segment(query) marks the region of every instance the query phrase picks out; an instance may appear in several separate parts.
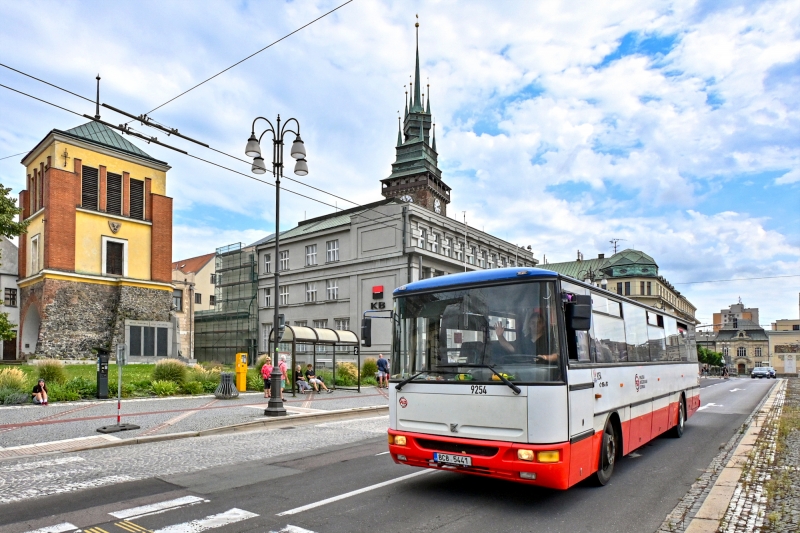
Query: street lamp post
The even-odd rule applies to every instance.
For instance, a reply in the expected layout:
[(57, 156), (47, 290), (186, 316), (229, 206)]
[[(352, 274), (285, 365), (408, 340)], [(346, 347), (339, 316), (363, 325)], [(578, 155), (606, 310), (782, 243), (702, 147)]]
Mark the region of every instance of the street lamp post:
[[(602, 272), (591, 269), (587, 269), (579, 272), (577, 277), (582, 280), (586, 283), (594, 285), (596, 279)], [(607, 280), (605, 276), (603, 276), (598, 286), (605, 289), (607, 288)]]
[[(280, 262), (279, 251), (280, 187), (280, 179), (283, 174), (283, 157), (284, 137), (286, 133), (292, 133), (296, 136), (291, 148), (291, 155), (296, 161), (294, 171), (295, 175), (304, 176), (308, 174), (304, 144), (300, 136), (300, 124), (296, 119), (290, 118), (281, 127), (281, 119), (279, 114), (275, 125), (264, 117), (258, 117), (253, 121), (250, 138), (248, 139), (245, 152), (248, 157), (253, 157), (252, 172), (256, 174), (263, 174), (267, 172), (264, 160), (261, 154), (260, 141), (267, 132), (272, 133), (273, 151), (272, 172), (275, 178), (276, 198), (275, 225), (275, 256), (274, 289), (274, 318), (272, 331), (274, 339), (273, 369), (271, 375), (271, 391), (269, 403), (264, 412), (266, 416), (287, 416), (282, 399), (281, 382), (282, 374), (279, 367), (278, 331), (279, 319), (279, 282)], [(257, 138), (255, 134), (255, 124), (260, 120), (265, 121), (269, 126)], [(292, 121), (296, 125), (297, 131), (287, 128)]]

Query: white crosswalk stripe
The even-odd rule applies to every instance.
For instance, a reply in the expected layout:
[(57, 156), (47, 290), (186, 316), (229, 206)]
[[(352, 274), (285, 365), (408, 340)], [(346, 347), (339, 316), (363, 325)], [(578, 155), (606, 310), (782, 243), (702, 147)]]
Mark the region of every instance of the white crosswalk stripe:
[(269, 533), (316, 533), (312, 531), (301, 527), (291, 525), (287, 525), (287, 526), (278, 531), (272, 531)]
[(245, 520), (259, 516), (260, 515), (236, 508), (232, 508), (226, 512), (187, 522), (168, 526), (156, 530), (152, 533), (197, 533), (211, 529), (225, 526)]
[(132, 508), (108, 513), (110, 515), (119, 519), (134, 519), (160, 513), (209, 501), (209, 500), (194, 496), (186, 496), (170, 500), (156, 503)]

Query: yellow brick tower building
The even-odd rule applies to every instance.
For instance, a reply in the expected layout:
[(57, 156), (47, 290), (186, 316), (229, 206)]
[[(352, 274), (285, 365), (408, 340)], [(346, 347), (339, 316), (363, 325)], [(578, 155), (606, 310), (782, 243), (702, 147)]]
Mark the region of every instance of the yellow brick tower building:
[(102, 123), (93, 121), (66, 131), (53, 130), (22, 160), (27, 176), (27, 185), (20, 195), (23, 218), (29, 222), (27, 233), (20, 236), (19, 258), (20, 318), (19, 353), (58, 357), (89, 357), (93, 348), (102, 347), (113, 350), (118, 342), (127, 342), (132, 355), (171, 356), (173, 331), (170, 325), (172, 232), (172, 199), (166, 196), (166, 175), (170, 165), (153, 158)]

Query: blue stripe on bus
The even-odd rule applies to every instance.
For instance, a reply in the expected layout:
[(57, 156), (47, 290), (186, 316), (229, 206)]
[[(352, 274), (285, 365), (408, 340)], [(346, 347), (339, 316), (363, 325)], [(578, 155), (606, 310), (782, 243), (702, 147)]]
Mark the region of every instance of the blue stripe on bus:
[(407, 292), (422, 290), (427, 290), (486, 282), (518, 280), (540, 277), (558, 277), (556, 272), (538, 268), (526, 267), (511, 267), (507, 268), (492, 269), (447, 275), (422, 280), (410, 283), (394, 290), (392, 295), (401, 295)]

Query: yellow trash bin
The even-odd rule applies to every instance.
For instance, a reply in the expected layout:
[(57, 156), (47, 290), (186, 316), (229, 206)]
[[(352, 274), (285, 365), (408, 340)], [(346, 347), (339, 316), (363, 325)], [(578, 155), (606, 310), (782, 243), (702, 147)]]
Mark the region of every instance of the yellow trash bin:
[(237, 353), (235, 359), (235, 384), (237, 389), (241, 392), (246, 391), (248, 363), (247, 363), (248, 353)]

